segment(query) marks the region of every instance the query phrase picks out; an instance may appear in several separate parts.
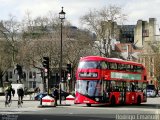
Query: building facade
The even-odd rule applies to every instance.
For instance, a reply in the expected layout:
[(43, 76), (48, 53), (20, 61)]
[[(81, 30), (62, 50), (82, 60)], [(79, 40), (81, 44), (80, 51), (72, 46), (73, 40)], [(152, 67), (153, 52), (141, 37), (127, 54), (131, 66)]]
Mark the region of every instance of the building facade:
[(155, 18), (149, 18), (149, 21), (138, 20), (134, 32), (135, 30), (134, 34), (135, 38), (136, 46), (142, 49), (143, 49), (143, 51), (138, 57), (138, 62), (143, 63), (147, 70), (148, 80), (149, 84), (156, 84), (158, 86), (157, 84), (160, 79), (160, 71), (159, 62), (160, 64), (159, 57), (159, 46), (160, 42), (159, 35), (159, 30), (157, 22)]

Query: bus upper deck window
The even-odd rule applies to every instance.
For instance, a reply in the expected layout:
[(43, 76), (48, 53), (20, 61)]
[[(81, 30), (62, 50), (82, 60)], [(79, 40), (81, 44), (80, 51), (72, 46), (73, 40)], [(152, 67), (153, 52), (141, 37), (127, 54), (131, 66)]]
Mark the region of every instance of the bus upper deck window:
[(104, 61), (102, 61), (101, 64), (101, 68), (103, 69), (107, 69), (108, 67), (107, 68), (107, 63)]
[(87, 68), (85, 69), (94, 68), (98, 68), (99, 64), (97, 61), (84, 61), (80, 62), (78, 67), (81, 68)]

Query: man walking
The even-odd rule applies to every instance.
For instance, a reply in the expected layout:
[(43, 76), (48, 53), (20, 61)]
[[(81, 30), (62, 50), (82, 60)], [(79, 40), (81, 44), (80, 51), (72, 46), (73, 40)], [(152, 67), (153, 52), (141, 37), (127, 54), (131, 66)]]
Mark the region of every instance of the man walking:
[(23, 101), (24, 91), (22, 87), (21, 87), (17, 89), (18, 99), (18, 104), (23, 103)]
[(11, 102), (11, 98), (12, 94), (11, 96), (12, 93), (14, 97), (13, 88), (12, 90), (12, 85), (8, 85), (5, 89), (5, 103), (7, 104)]
[(55, 104), (57, 107), (58, 94), (59, 96), (57, 88), (55, 87), (53, 91), (53, 95), (55, 100)]

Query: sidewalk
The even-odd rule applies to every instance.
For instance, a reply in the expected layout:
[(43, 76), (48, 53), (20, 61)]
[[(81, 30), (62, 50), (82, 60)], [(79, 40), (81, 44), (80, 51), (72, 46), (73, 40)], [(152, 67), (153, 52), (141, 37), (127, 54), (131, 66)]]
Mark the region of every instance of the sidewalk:
[[(23, 99), (25, 101), (34, 101), (34, 96), (26, 95), (25, 95)], [(12, 99), (13, 101), (18, 100), (18, 96), (14, 96), (14, 98), (12, 95)], [(5, 101), (5, 96), (0, 96), (0, 101)]]
[[(76, 104), (70, 104), (65, 101), (67, 100), (63, 100), (62, 99), (61, 104), (59, 104), (60, 102), (58, 99), (57, 101), (58, 105), (56, 106), (73, 106)], [(38, 100), (34, 100), (34, 94), (33, 96), (27, 95), (25, 95), (23, 99), (25, 101), (36, 101)], [(5, 100), (5, 96), (0, 96), (0, 102), (6, 101)], [(18, 96), (14, 96), (14, 98), (12, 95), (12, 101), (17, 101), (18, 100)], [(39, 102), (40, 102), (40, 101), (39, 100)]]

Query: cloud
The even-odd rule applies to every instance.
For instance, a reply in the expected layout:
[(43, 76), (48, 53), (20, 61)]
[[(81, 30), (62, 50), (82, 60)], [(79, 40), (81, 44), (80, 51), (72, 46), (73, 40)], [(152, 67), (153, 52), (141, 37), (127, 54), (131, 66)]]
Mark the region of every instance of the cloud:
[(146, 20), (147, 20), (151, 17), (157, 18), (158, 21), (160, 21), (160, 16), (159, 11), (160, 1), (158, 0), (0, 0), (1, 4), (0, 5), (1, 10), (0, 13), (1, 14), (0, 19), (7, 19), (9, 14), (15, 15), (18, 19), (22, 19), (27, 11), (31, 12), (31, 15), (34, 17), (47, 15), (48, 12), (51, 11), (58, 15), (58, 14), (61, 10), (62, 5), (63, 6), (66, 13), (66, 19), (67, 19), (73, 23), (73, 25), (79, 25), (79, 18), (82, 16), (91, 9), (99, 9), (105, 6), (107, 6), (111, 4), (114, 4), (122, 7), (124, 11), (128, 16), (128, 20), (125, 24), (136, 24), (137, 20), (141, 19)]
[(128, 16), (128, 21), (130, 21), (130, 23), (133, 23), (133, 21), (135, 22), (140, 19), (144, 20), (148, 20), (150, 18), (157, 18), (158, 21), (160, 21), (160, 16), (159, 11), (160, 1), (158, 0), (150, 1), (152, 0), (133, 0), (135, 1), (130, 3), (130, 2), (127, 3), (124, 8)]

